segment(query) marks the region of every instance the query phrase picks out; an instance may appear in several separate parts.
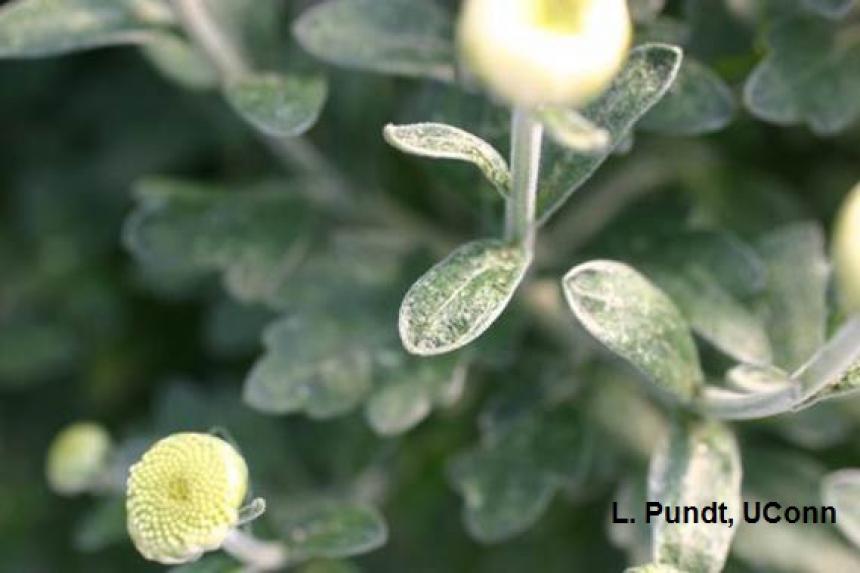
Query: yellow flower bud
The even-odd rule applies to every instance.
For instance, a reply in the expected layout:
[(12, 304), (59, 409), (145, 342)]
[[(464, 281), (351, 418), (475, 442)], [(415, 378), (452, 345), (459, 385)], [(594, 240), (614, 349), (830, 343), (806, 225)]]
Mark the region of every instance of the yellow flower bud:
[(631, 26), (626, 0), (465, 0), (458, 28), (458, 40), (463, 61), (477, 78), (499, 97), (511, 104), (527, 107), (535, 107), (545, 104), (581, 106), (604, 91), (623, 63), (631, 40)]
[(833, 254), (836, 278), (839, 291), (839, 295), (843, 310), (849, 314), (860, 313), (860, 183), (849, 194), (840, 210), (834, 230), (833, 247)]
[(91, 489), (96, 483), (105, 470), (112, 447), (109, 433), (97, 423), (82, 422), (69, 425), (57, 435), (49, 448), (46, 463), (46, 475), (49, 486), (54, 492), (64, 495), (75, 495)]
[(138, 462), (131, 467), (127, 487), (127, 526), (129, 534), (137, 549), (145, 558), (165, 564), (177, 564), (197, 560), (204, 552), (219, 549), (228, 534), (238, 523), (240, 507), (247, 491), (248, 471), (244, 459), (230, 444), (212, 435), (193, 433), (179, 433), (160, 440), (146, 452)]

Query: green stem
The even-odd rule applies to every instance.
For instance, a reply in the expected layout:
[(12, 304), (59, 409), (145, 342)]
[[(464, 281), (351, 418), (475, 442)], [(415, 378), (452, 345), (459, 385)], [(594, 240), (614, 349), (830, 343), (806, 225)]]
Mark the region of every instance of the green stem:
[(512, 187), (506, 206), (506, 238), (511, 242), (520, 244), (529, 253), (533, 253), (536, 233), (536, 219), (537, 191), (543, 131), (542, 125), (525, 109), (515, 108), (512, 113), (511, 150)]
[(174, 0), (174, 6), (178, 17), (183, 27), (188, 34), (210, 59), (224, 81), (230, 81), (248, 73), (248, 68), (237, 46), (223, 33), (209, 12), (203, 0)]

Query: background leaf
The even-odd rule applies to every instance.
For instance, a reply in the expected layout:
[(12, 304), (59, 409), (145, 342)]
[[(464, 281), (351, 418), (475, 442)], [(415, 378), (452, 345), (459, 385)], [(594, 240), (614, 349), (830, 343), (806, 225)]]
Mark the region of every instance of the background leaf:
[(836, 519), (836, 524), (846, 537), (856, 546), (860, 547), (860, 470), (852, 469), (845, 469), (826, 475), (822, 485), (822, 497), (825, 504), (835, 507)]
[(326, 99), (327, 87), (325, 79), (320, 76), (310, 76), (304, 77), (271, 73), (265, 74), (253, 74), (236, 79), (225, 86), (225, 96), (236, 112), (249, 123), (264, 134), (274, 137), (294, 137), (300, 135), (312, 127), (317, 120)]
[(387, 526), (377, 510), (367, 505), (341, 502), (321, 501), (308, 503), (280, 512), (275, 521), (291, 559), (297, 561), (318, 558), (337, 559), (368, 552), (384, 544), (388, 536)]
[(310, 8), (297, 19), (293, 29), (296, 38), (305, 49), (316, 57), (330, 64), (386, 74), (427, 77), (444, 80), (453, 80), (453, 64), (452, 25), (449, 17), (434, 1), (416, 0), (329, 0)]
[(814, 133), (821, 135), (832, 135), (845, 129), (860, 116), (860, 100), (856, 96), (860, 87), (860, 43), (857, 39), (857, 24), (836, 27), (828, 21), (813, 17), (797, 16), (789, 17), (773, 26), (767, 37), (770, 52), (748, 77), (744, 90), (744, 101), (749, 110), (760, 119), (780, 125), (808, 124)]
[(139, 206), (126, 223), (124, 241), (129, 250), (142, 261), (159, 267), (180, 268), (184, 271), (222, 271), (229, 291), (242, 301), (266, 301), (273, 295), (295, 263), (297, 243), (311, 232), (312, 222), (306, 205), (302, 200), (284, 190), (282, 184), (272, 184), (247, 192), (233, 192), (198, 184), (166, 179), (152, 179), (139, 184), (137, 192)]
[(0, 8), (0, 58), (27, 58), (59, 55), (79, 50), (119, 44), (137, 44), (153, 38), (160, 18), (171, 15), (169, 6), (159, 0), (146, 0), (140, 3), (133, 0), (17, 0)]

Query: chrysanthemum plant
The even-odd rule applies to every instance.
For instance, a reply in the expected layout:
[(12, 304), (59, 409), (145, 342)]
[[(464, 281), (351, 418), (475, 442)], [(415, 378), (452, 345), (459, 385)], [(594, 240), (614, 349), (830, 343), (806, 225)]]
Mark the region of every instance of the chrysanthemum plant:
[[(382, 439), (405, 434), (439, 409), (455, 407), (477, 380), (495, 380), (481, 415), (481, 443), (451, 458), (447, 477), (463, 498), (464, 527), (480, 543), (497, 543), (522, 533), (539, 520), (558, 491), (576, 500), (613, 474), (620, 506), (631, 516), (644, 498), (682, 505), (724, 500), (736, 514), (743, 498), (780, 495), (771, 486), (792, 458), (779, 454), (745, 478), (734, 421), (761, 419), (766, 432), (812, 432), (835, 401), (860, 389), (858, 190), (842, 212), (833, 244), (837, 280), (833, 283), (824, 235), (818, 224), (799, 221), (741, 238), (725, 230), (715, 210), (683, 215), (669, 228), (648, 225), (647, 215), (610, 222), (606, 218), (644, 190), (684, 182), (710, 189), (708, 158), (695, 148), (622, 179), (602, 181), (582, 200), (561, 210), (605, 162), (637, 160), (637, 132), (687, 137), (720, 131), (738, 115), (735, 92), (718, 72), (685, 51), (693, 24), (661, 13), (663, 2), (640, 0), (466, 0), (461, 3), (424, 0), (323, 0), (296, 14), (278, 2), (236, 0), (16, 0), (0, 9), (0, 58), (31, 58), (120, 44), (134, 45), (164, 76), (192, 90), (215, 89), (284, 164), (292, 177), (237, 190), (167, 177), (149, 178), (136, 187), (137, 207), (124, 226), (124, 244), (158, 282), (216, 270), (234, 299), (283, 315), (264, 330), (265, 350), (244, 381), (244, 403), (264, 415), (303, 414), (319, 421), (359, 410)], [(250, 567), (275, 570), (313, 558), (341, 558), (375, 549), (386, 541), (386, 528), (374, 507), (324, 496), (326, 510), (292, 524), (292, 537), (261, 543), (242, 530), (263, 506), (245, 498), (254, 473), (230, 443), (206, 434), (180, 433), (158, 442), (132, 467), (128, 480), (128, 531), (144, 558), (180, 564), (222, 547)], [(804, 124), (821, 136), (846, 131), (860, 116), (858, 14), (851, 1), (806, 0), (782, 3), (730, 2), (735, 18), (764, 35), (763, 53), (751, 66), (742, 90), (743, 105), (753, 116), (778, 125)], [(730, 554), (756, 567), (779, 567), (786, 555), (814, 546), (801, 528), (785, 530), (787, 549), (751, 531), (720, 525), (660, 524), (647, 531), (638, 525), (612, 525), (608, 534), (640, 571), (720, 572)], [(328, 97), (336, 98), (323, 66), (408, 78), (421, 94), (378, 133), (352, 133), (367, 145), (367, 157), (331, 160), (303, 134), (316, 123)], [(425, 189), (461, 183), (491, 193), (482, 201), (481, 238), (467, 241), (420, 217), (388, 193), (354, 182), (350, 172), (374, 171), (379, 136), (404, 154), (473, 163), (485, 180), (479, 183), (445, 167), (410, 166)], [(860, 541), (860, 476), (852, 469), (825, 478), (817, 467), (796, 485), (817, 500), (819, 492), (850, 517), (838, 523), (852, 543)], [(831, 571), (860, 561), (834, 534), (830, 540)], [(269, 24), (292, 16), (291, 42)], [(647, 486), (639, 470), (650, 456)], [(428, 256), (440, 260), (420, 276)], [(629, 378), (647, 380), (645, 394)], [(373, 173), (373, 188), (385, 178)]]

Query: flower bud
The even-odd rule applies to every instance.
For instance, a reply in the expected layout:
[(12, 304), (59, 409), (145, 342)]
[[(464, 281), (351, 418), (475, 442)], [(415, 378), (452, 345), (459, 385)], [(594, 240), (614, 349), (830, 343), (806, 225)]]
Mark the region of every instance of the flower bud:
[(848, 195), (839, 212), (834, 230), (833, 245), (833, 255), (837, 285), (842, 308), (848, 314), (860, 313), (860, 183)]
[(165, 564), (178, 564), (196, 560), (205, 552), (220, 548), (230, 531), (238, 524), (240, 507), (247, 491), (248, 471), (244, 459), (230, 444), (212, 435), (193, 433), (179, 433), (160, 440), (146, 452), (138, 462), (131, 467), (127, 487), (127, 528), (134, 545), (145, 558)]
[(109, 433), (101, 426), (95, 423), (81, 422), (70, 425), (57, 434), (49, 448), (46, 463), (46, 475), (49, 486), (55, 492), (62, 495), (76, 495), (92, 489), (106, 469), (112, 447)]
[(550, 104), (580, 107), (604, 91), (623, 63), (631, 40), (631, 26), (626, 0), (465, 0), (458, 28), (458, 41), (463, 62), (490, 91), (510, 104), (527, 107)]

